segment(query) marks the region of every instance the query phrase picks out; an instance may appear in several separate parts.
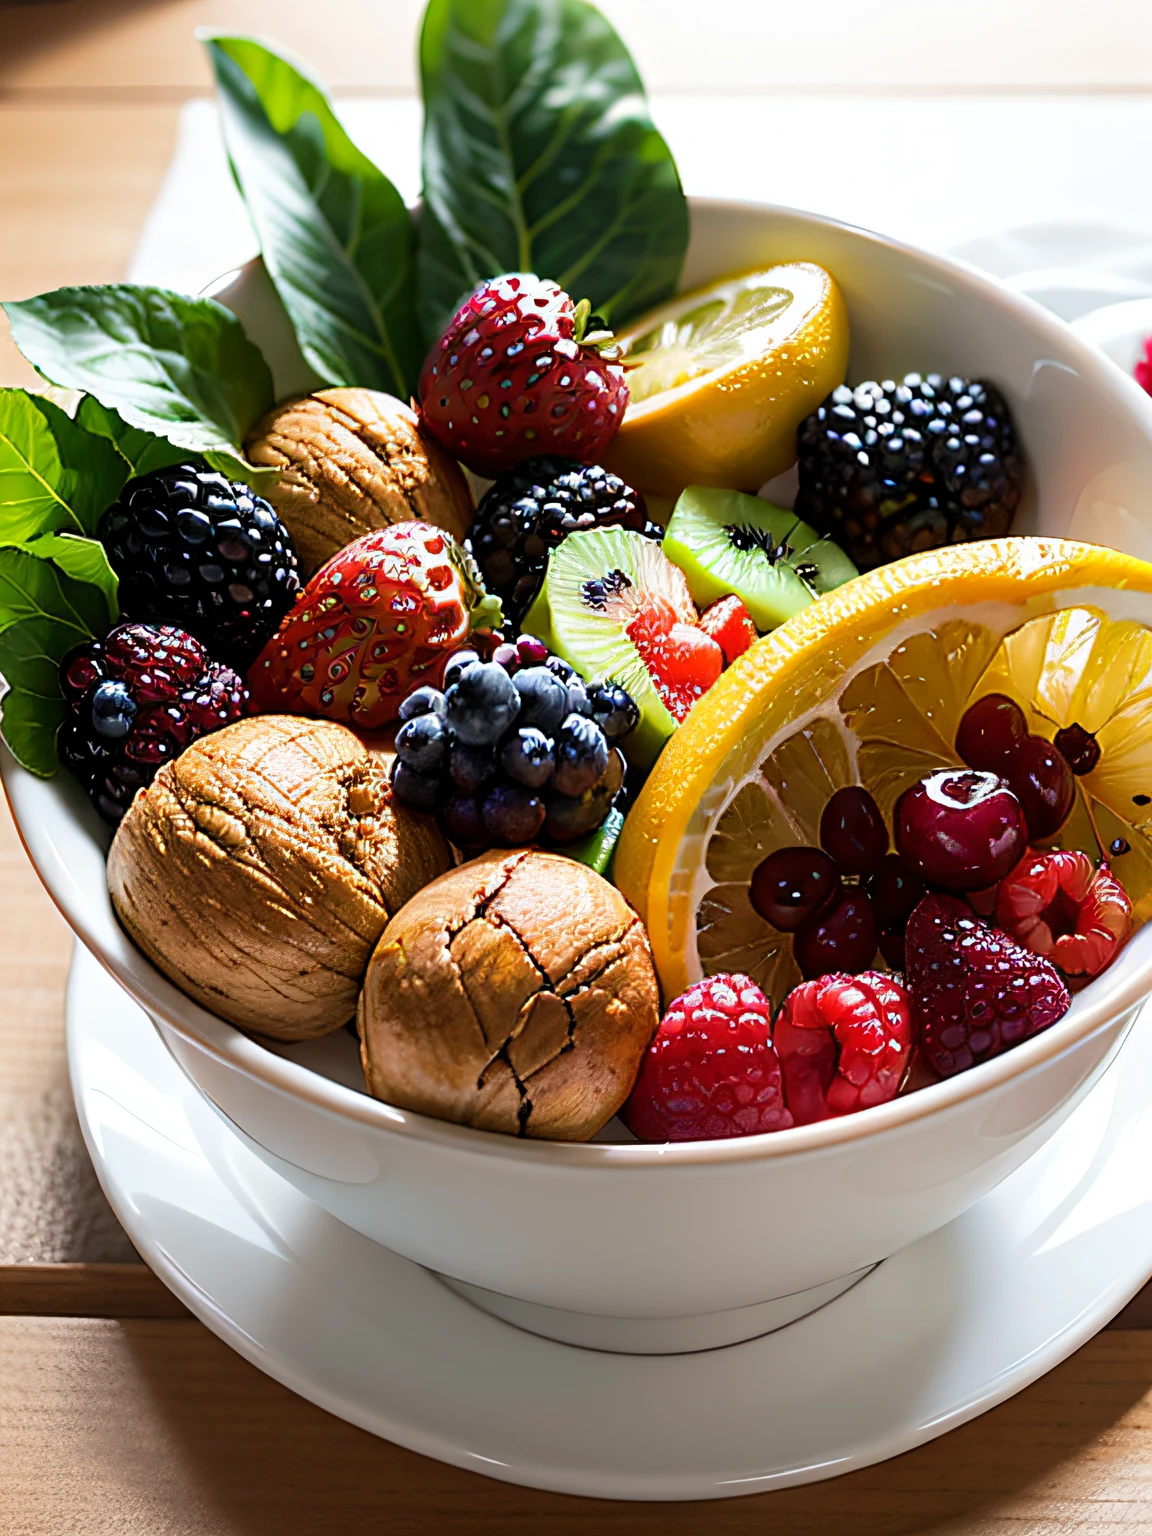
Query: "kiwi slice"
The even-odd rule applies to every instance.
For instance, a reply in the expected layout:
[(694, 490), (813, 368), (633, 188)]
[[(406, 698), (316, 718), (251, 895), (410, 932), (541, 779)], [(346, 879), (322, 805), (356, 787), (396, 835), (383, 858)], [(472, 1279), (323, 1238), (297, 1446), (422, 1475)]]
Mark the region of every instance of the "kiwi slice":
[(615, 680), (628, 692), (640, 710), (640, 724), (620, 743), (626, 756), (635, 766), (649, 768), (678, 723), (665, 705), (641, 656), (627, 633), (627, 625), (658, 598), (670, 603), (680, 621), (694, 624), (696, 615), (684, 574), (666, 558), (658, 543), (640, 534), (609, 527), (569, 534), (550, 556), (544, 582), (524, 621), (524, 628), (575, 667), (585, 680)]
[(684, 571), (694, 601), (702, 610), (718, 599), (734, 593), (742, 599), (759, 631), (769, 631), (807, 606), (815, 596), (828, 592), (859, 573), (840, 546), (825, 538), (791, 512), (754, 496), (727, 489), (691, 486), (682, 491), (668, 523), (662, 547), (667, 557)]

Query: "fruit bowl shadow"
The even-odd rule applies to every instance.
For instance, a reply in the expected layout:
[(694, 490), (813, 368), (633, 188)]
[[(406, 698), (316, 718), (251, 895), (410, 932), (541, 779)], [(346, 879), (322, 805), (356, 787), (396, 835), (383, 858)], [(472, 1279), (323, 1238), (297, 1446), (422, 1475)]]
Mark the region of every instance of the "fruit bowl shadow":
[[(443, 1123), (370, 1099), (359, 1083), (354, 1040), (344, 1032), (307, 1046), (275, 1048), (242, 1034), (188, 1000), (138, 953), (116, 923), (104, 883), (108, 835), (71, 779), (37, 780), (4, 753), (0, 766), (21, 837), (42, 879), (76, 935), (149, 1014), (183, 1072), (262, 1160), (346, 1224), (437, 1272), (479, 1305), (530, 1329), (596, 1347), (653, 1352), (709, 1347), (768, 1331), (828, 1300), (875, 1263), (956, 1217), (1008, 1175), (1056, 1130), (1116, 1055), (1136, 1011), (1152, 991), (1152, 929), (1140, 931), (1109, 972), (1077, 995), (1070, 1011), (1051, 1031), (966, 1074), (858, 1115), (768, 1136), (656, 1147), (619, 1138), (578, 1145), (520, 1141)], [(852, 325), (851, 377), (889, 377), (916, 369), (990, 378), (1004, 391), (1015, 413), (1030, 467), (1030, 483), (1015, 531), (1076, 537), (1152, 558), (1152, 400), (1048, 312), (972, 269), (830, 221), (784, 208), (695, 200), (685, 286), (758, 265), (802, 259), (827, 265), (844, 290)], [(282, 395), (314, 384), (262, 268), (255, 262), (212, 290), (239, 315), (269, 357)]]

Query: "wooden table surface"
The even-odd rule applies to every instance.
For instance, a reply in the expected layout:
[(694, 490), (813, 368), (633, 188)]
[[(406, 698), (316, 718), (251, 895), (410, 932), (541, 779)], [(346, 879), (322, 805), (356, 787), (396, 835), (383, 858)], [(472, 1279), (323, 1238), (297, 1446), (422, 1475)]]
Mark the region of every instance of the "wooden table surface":
[[(98, 1197), (69, 1106), (63, 1048), (63, 994), (71, 945), (67, 932), (31, 873), (5, 811), (0, 814), (0, 1533), (246, 1536), (376, 1532), (758, 1532), (874, 1536), (937, 1530), (959, 1535), (1152, 1529), (1152, 1300), (1145, 1292), (1112, 1327), (1015, 1399), (928, 1446), (877, 1467), (805, 1489), (705, 1505), (629, 1505), (530, 1493), (443, 1466), (366, 1435), (295, 1397), (217, 1342), (139, 1263)], [(207, 76), (190, 33), (203, 22), (273, 35), (306, 56), (340, 93), (410, 94), (419, 0), (217, 0), (62, 0), (59, 4), (0, 5), (0, 298), (121, 276), (172, 152), (181, 102), (207, 92)], [(968, 0), (962, 9), (915, 0), (827, 0), (820, 6), (711, 0), (706, 10), (686, 0), (604, 0), (654, 91), (819, 93), (1152, 92), (1152, 10), (1144, 0), (1096, 0), (1088, 19), (1080, 0)], [(30, 382), (30, 372), (0, 334), (0, 385)]]

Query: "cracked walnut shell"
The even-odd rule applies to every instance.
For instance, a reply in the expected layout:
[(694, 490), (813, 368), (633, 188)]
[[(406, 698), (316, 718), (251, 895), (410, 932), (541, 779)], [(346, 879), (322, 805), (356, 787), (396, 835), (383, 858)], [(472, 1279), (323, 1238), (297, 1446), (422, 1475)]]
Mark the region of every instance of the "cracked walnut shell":
[(373, 1095), (396, 1105), (481, 1129), (559, 1140), (587, 1140), (618, 1111), (629, 1092), (659, 1020), (658, 988), (645, 929), (616, 889), (584, 864), (556, 855), (525, 849), (491, 853), (451, 871), (420, 891), (389, 923), (368, 965), (358, 1015), (366, 1080)]
[(361, 388), (331, 388), (278, 405), (253, 427), (244, 447), (250, 463), (279, 471), (270, 486), (261, 486), (291, 534), (305, 580), (343, 547), (365, 534), (399, 521), (420, 520), (444, 529), (459, 541), (466, 536), (474, 512), (468, 485), (457, 463), (421, 429), (416, 412), (392, 395)]
[(238, 1026), (285, 1041), (309, 1039), (335, 1030), (352, 1018), (364, 971), (386, 922), (424, 884), (452, 866), (451, 852), (435, 824), (400, 805), (392, 796), (385, 762), (344, 725), (289, 716), (263, 716), (241, 720), (193, 743), (138, 795), (118, 828), (108, 860), (108, 884), (116, 914), (133, 940), (157, 967), (196, 1002)]

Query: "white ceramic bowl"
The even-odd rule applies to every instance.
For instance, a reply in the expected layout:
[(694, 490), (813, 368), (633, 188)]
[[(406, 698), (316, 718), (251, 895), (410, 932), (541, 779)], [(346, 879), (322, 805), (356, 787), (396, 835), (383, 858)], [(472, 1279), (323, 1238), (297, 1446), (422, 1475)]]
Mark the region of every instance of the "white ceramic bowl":
[[(106, 833), (68, 775), (42, 783), (3, 757), (4, 779), (28, 852), (76, 934), (149, 1013), (180, 1066), (269, 1166), (350, 1226), (451, 1279), (482, 1305), (536, 1330), (607, 1347), (648, 1350), (700, 1347), (764, 1331), (834, 1294), (865, 1268), (954, 1218), (1014, 1169), (1057, 1128), (1105, 1066), (1152, 986), (1152, 928), (1141, 931), (1112, 968), (1076, 998), (1068, 1015), (1049, 1032), (966, 1074), (864, 1114), (765, 1137), (663, 1146), (597, 1142), (581, 1145), (523, 1142), (442, 1123), (374, 1101), (361, 1090), (353, 1040), (344, 1032), (309, 1046), (273, 1048), (247, 1037), (190, 1002), (137, 952), (115, 922), (105, 887)], [(852, 377), (886, 377), (914, 369), (990, 377), (1004, 390), (1015, 412), (1030, 466), (1030, 485), (1015, 531), (1066, 534), (1152, 556), (1152, 401), (1035, 303), (960, 265), (810, 215), (755, 205), (696, 202), (685, 284), (763, 263), (809, 258), (829, 267), (845, 291), (852, 322)], [(281, 392), (307, 381), (262, 272), (250, 270), (216, 291), (239, 312), (271, 357)]]

